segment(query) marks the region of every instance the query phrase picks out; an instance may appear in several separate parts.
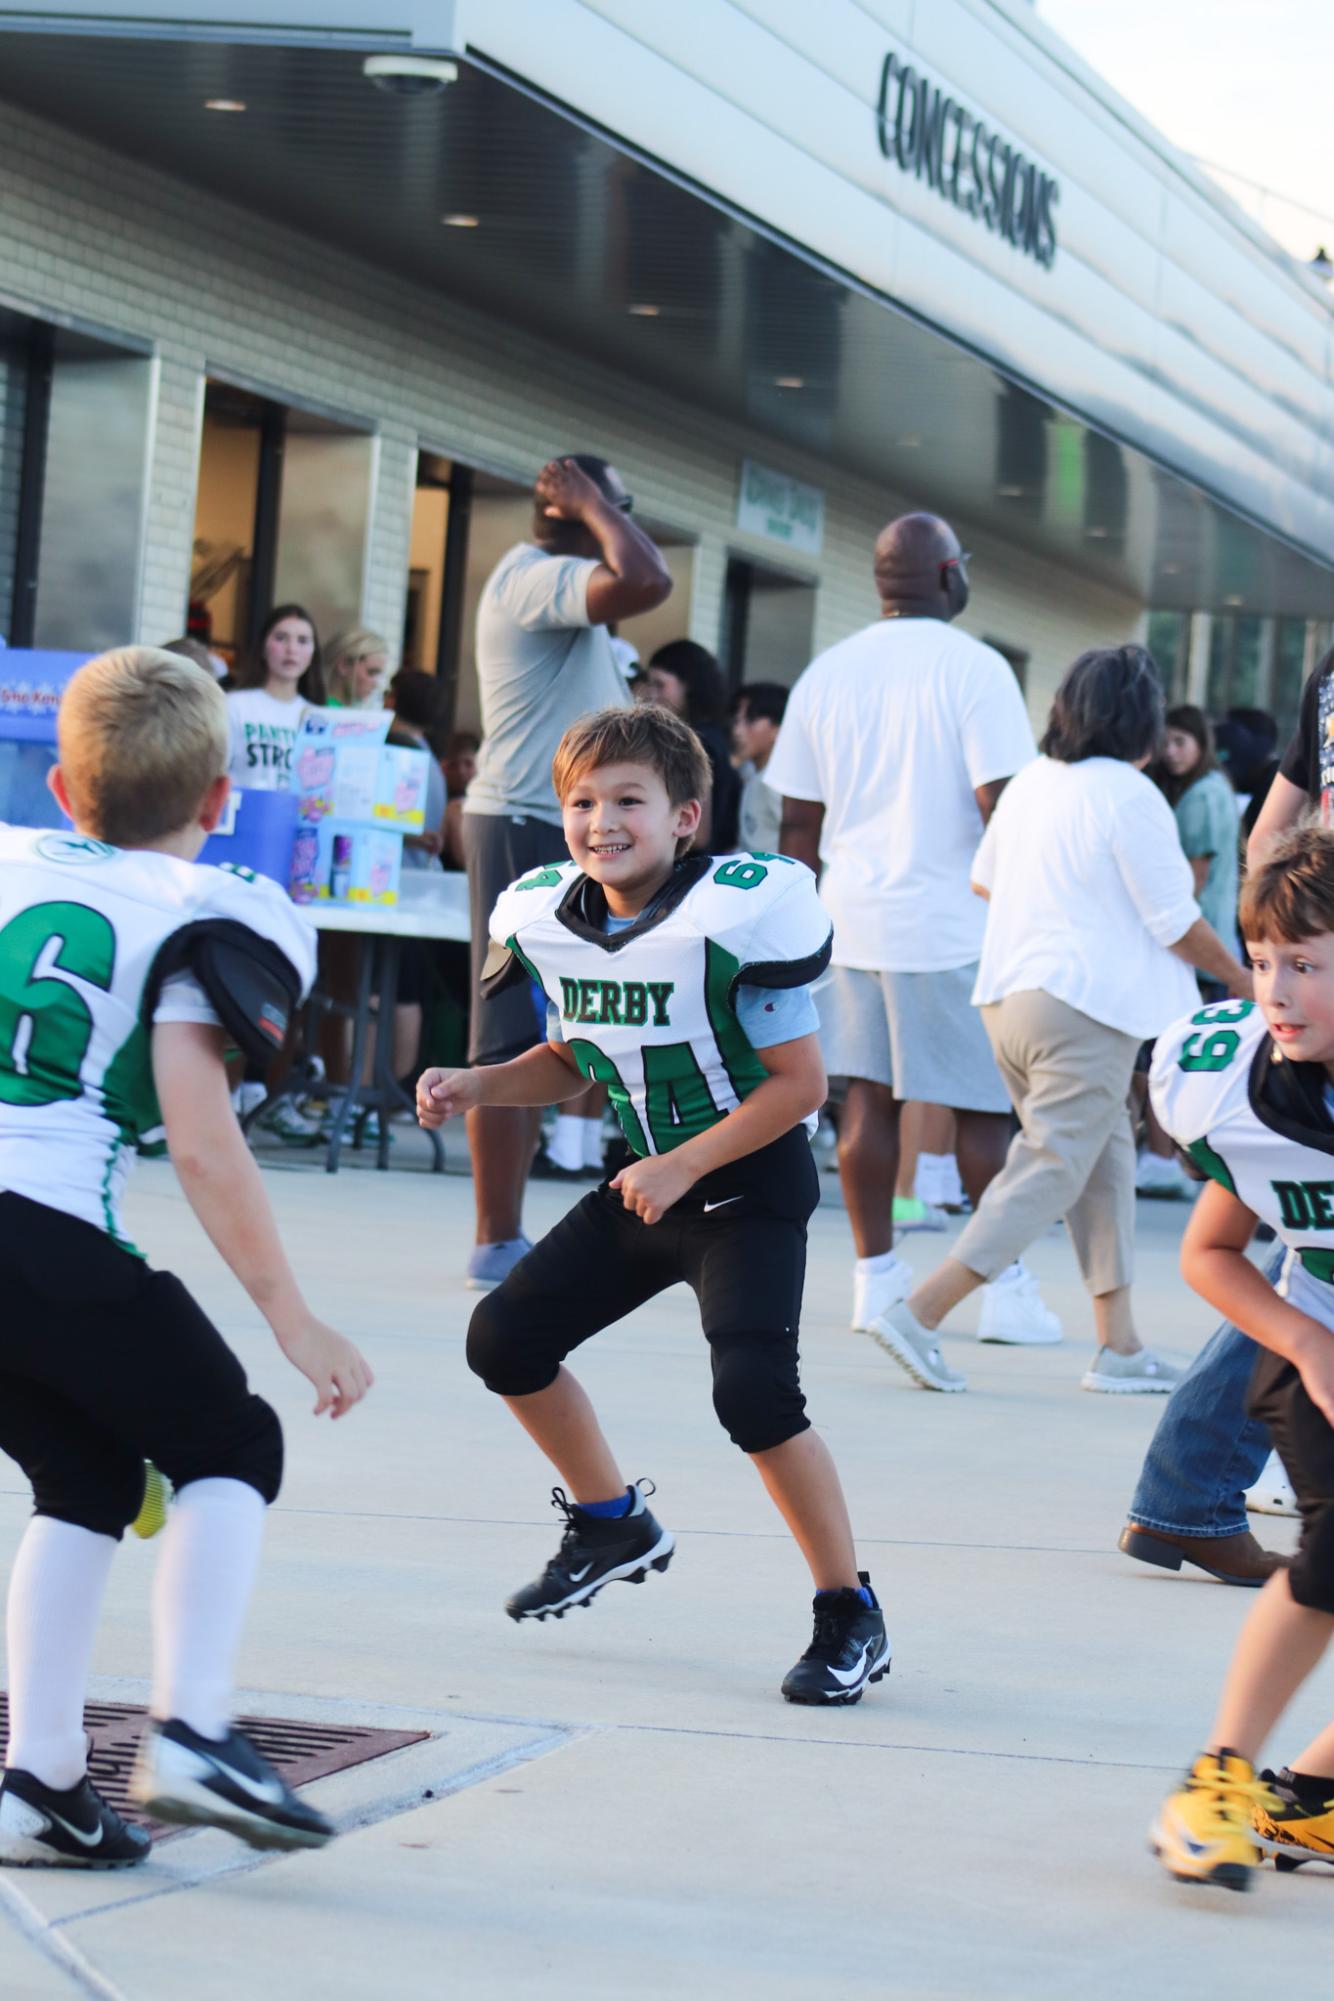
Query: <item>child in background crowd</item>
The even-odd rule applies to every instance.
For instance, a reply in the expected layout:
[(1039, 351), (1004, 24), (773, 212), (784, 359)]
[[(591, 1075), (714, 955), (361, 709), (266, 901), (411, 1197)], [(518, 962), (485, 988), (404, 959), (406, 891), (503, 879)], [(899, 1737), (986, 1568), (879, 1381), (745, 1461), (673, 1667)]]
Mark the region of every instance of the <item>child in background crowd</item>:
[(339, 631), (327, 648), (327, 706), (337, 708), (380, 708), (384, 702), (387, 682), (388, 644), (379, 633), (364, 627), (355, 626)]
[(292, 759), (297, 733), (307, 705), (324, 706), (325, 693), (318, 636), (310, 615), (298, 604), (275, 607), (263, 624), (256, 651), (238, 667), (235, 687), (226, 697), (230, 736), (228, 772), (235, 786), (254, 790), (288, 790), (292, 782)]

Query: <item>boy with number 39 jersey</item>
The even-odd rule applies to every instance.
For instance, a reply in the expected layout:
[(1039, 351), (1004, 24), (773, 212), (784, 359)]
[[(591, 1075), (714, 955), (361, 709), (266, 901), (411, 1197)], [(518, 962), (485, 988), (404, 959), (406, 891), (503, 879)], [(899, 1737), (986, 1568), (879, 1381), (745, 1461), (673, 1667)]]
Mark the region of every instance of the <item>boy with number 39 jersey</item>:
[[(1283, 840), (1244, 884), (1238, 916), (1253, 972), (1256, 1001), (1208, 1006), (1158, 1039), (1151, 1081), (1154, 1106), (1165, 1128), (1210, 1177), (1188, 1224), (1180, 1263), (1189, 1283), (1260, 1346), (1249, 1395), (1249, 1413), (1266, 1425), (1296, 1493), (1303, 1525), (1296, 1556), (1268, 1580), (1240, 1637), (1204, 1750), (1160, 1810), (1150, 1838), (1165, 1867), (1179, 1879), (1242, 1889), (1265, 1849), (1284, 1867), (1317, 1857), (1334, 1862), (1334, 1724), (1324, 1729), (1279, 1773), (1255, 1770), (1262, 1743), (1334, 1638), (1334, 833), (1308, 825)], [(1288, 1251), (1274, 1284), (1245, 1256), (1257, 1219), (1271, 1224)]]
[(735, 1443), (750, 1455), (808, 1561), (816, 1587), (813, 1642), (782, 1683), (787, 1700), (817, 1705), (852, 1703), (890, 1667), (882, 1610), (857, 1564), (837, 1471), (806, 1416), (796, 1360), (807, 1223), (819, 1191), (807, 1136), (826, 1091), (810, 985), (829, 963), (830, 927), (806, 867), (775, 855), (689, 855), (710, 777), (706, 754), (692, 731), (665, 708), (641, 707), (587, 716), (564, 736), (552, 768), (573, 863), (538, 870), (500, 896), (491, 924), (490, 982), (534, 981), (548, 1001), (548, 1044), (508, 1063), (460, 1072), (427, 1071), (418, 1088), (418, 1115), (428, 1127), (479, 1104), (555, 1104), (604, 1082), (634, 1158), (629, 1166), (577, 1205), (475, 1310), (467, 1340), (470, 1365), (507, 1403), (573, 1491), (555, 1490), (566, 1532), (544, 1575), (509, 1598), (510, 1617), (543, 1619), (589, 1602), (608, 1583), (666, 1569), (675, 1544), (624, 1477), (565, 1358), (582, 1342), (680, 1280), (695, 1291), (711, 1353), (715, 1410)]

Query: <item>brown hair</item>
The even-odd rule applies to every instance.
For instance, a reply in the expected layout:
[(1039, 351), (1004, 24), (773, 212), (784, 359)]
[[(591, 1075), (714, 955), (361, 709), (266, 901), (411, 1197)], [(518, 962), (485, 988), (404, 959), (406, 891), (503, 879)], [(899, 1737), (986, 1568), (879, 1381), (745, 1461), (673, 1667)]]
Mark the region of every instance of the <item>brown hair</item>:
[(1239, 902), (1239, 927), (1244, 940), (1279, 940), (1290, 943), (1334, 932), (1334, 832), (1311, 822), (1283, 836), (1262, 866), (1245, 879)]
[(1174, 807), (1189, 789), (1211, 772), (1219, 768), (1212, 726), (1204, 711), (1194, 704), (1182, 704), (1168, 710), (1165, 719), (1165, 731), (1177, 731), (1191, 736), (1200, 750), (1200, 757), (1191, 770), (1181, 776), (1175, 776), (1167, 768), (1161, 752), (1148, 773), (1163, 792), (1169, 804)]
[(213, 676), (186, 658), (151, 647), (124, 647), (103, 654), (85, 664), (70, 680), (57, 714), (59, 762), (80, 830), (118, 847), (141, 847), (192, 823), (211, 784), (228, 770), (229, 734), (226, 701)]
[(552, 780), (557, 797), (562, 803), (574, 780), (590, 771), (618, 762), (649, 766), (662, 779), (673, 807), (695, 799), (704, 802), (711, 796), (712, 770), (707, 753), (694, 730), (672, 711), (660, 705), (640, 704), (606, 709), (582, 717), (565, 732), (553, 757)]
[(315, 642), (310, 664), (297, 686), (297, 695), (310, 705), (325, 706), (326, 692), (318, 630), (310, 613), (299, 603), (286, 603), (275, 607), (264, 620), (253, 647), (239, 656), (233, 677), (236, 688), (242, 690), (265, 689), (268, 677), (265, 649), (268, 638), (277, 626), (289, 618), (303, 620), (310, 628)]

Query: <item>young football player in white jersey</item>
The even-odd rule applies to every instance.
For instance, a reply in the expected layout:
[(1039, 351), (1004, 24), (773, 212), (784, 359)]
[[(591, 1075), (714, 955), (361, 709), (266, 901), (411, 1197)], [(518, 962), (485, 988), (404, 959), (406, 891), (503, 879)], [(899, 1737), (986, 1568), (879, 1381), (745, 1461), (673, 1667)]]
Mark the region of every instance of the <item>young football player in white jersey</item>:
[(366, 1393), (371, 1373), (353, 1345), (310, 1313), (289, 1270), (257, 1171), (231, 1109), (223, 1054), (229, 1035), (251, 1054), (281, 1047), (289, 1015), (314, 974), (314, 932), (274, 883), (194, 863), (227, 798), (228, 725), (224, 699), (211, 675), (176, 655), (135, 647), (99, 656), (73, 678), (60, 708), (54, 790), (74, 833), (0, 828), (0, 1449), (28, 1474), (35, 1506), (11, 1570), (7, 1618), (9, 1737), (0, 1800), (0, 1863), (100, 1868), (139, 1862), (150, 1843), (97, 1795), (87, 1776), (83, 1699), (101, 1603), (117, 1542), (140, 1508), (147, 1459), (176, 1487), (153, 1588), (153, 1698), (130, 1792), (155, 1819), (227, 1827), (256, 1847), (320, 1847), (334, 1831), (230, 1725), (231, 1670), (259, 1556), (265, 1510), (279, 1489), (284, 1445), (276, 1414), (248, 1388), (241, 1365), (177, 1278), (151, 1269), (126, 1238), (120, 1200), (131, 1153), (160, 1126), (194, 1213), (272, 1328), (283, 1352), (317, 1389), (316, 1411), (340, 1416)]
[(566, 1522), (560, 1547), (540, 1578), (513, 1594), (506, 1608), (513, 1619), (560, 1617), (616, 1579), (636, 1582), (669, 1564), (675, 1544), (623, 1473), (565, 1359), (583, 1341), (679, 1280), (695, 1291), (711, 1352), (714, 1408), (736, 1445), (749, 1454), (808, 1562), (816, 1587), (813, 1643), (781, 1684), (787, 1700), (818, 1705), (853, 1703), (891, 1664), (882, 1611), (856, 1558), (841, 1487), (829, 1452), (806, 1418), (796, 1355), (808, 1219), (819, 1193), (808, 1137), (826, 1089), (810, 986), (830, 961), (830, 928), (808, 869), (777, 855), (689, 855), (711, 777), (706, 753), (689, 725), (660, 706), (600, 711), (567, 730), (552, 766), (572, 863), (540, 869), (502, 894), (492, 919), (491, 979), (532, 979), (548, 999), (549, 1042), (514, 1061), (463, 1071), (427, 1070), (418, 1087), (419, 1118), (429, 1127), (480, 1104), (537, 1105), (569, 1101), (594, 1081), (605, 1084), (635, 1159), (566, 1216), (475, 1309), (468, 1336), (469, 1364), (508, 1405), (566, 1482), (554, 1495)]
[[(1299, 1501), (1302, 1526), (1297, 1556), (1267, 1582), (1241, 1634), (1206, 1747), (1160, 1811), (1151, 1839), (1165, 1867), (1177, 1878), (1242, 1889), (1265, 1850), (1284, 1868), (1318, 1856), (1334, 1863), (1334, 1723), (1278, 1773), (1255, 1771), (1262, 1744), (1319, 1662), (1334, 1631), (1334, 832), (1309, 826), (1287, 837), (1243, 888), (1238, 919), (1253, 966), (1256, 1001), (1207, 1006), (1158, 1040), (1151, 1080), (1152, 1099), (1163, 1126), (1211, 1179), (1193, 1211), (1183, 1244), (1182, 1270), (1190, 1285), (1262, 1347), (1250, 1391), (1250, 1411), (1268, 1426)], [(1270, 1223), (1288, 1252), (1275, 1286), (1244, 1255), (1257, 1220)]]

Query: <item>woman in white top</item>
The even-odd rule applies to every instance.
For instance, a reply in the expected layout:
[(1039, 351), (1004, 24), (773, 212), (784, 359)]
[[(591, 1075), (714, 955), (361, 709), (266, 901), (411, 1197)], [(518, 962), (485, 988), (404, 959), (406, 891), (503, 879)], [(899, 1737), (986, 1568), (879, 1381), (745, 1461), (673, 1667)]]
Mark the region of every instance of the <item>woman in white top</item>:
[(292, 758), (297, 732), (307, 706), (324, 706), (325, 696), (318, 634), (309, 613), (298, 604), (276, 606), (264, 622), (255, 651), (238, 667), (236, 688), (227, 695), (231, 742), (228, 770), (234, 785), (243, 789), (286, 790), (292, 783)]
[(1086, 1389), (1121, 1393), (1168, 1392), (1181, 1373), (1140, 1345), (1131, 1310), (1135, 1160), (1126, 1100), (1139, 1045), (1200, 1004), (1190, 968), (1198, 966), (1237, 995), (1250, 996), (1250, 977), (1199, 912), (1171, 810), (1143, 770), (1163, 737), (1164, 703), (1154, 664), (1142, 647), (1126, 646), (1083, 654), (1058, 688), (1039, 757), (1010, 780), (988, 825), (972, 869), (973, 887), (990, 905), (974, 997), (1021, 1124), (1001, 1173), (991, 1183), (948, 1260), (887, 1319), (886, 1337), (897, 1334), (906, 1351), (895, 1358), (931, 1388), (964, 1386), (940, 1360), (934, 1331), (951, 1308), (1015, 1259), (1063, 1215), (1093, 1303), (1098, 1352), (1082, 1381)]

